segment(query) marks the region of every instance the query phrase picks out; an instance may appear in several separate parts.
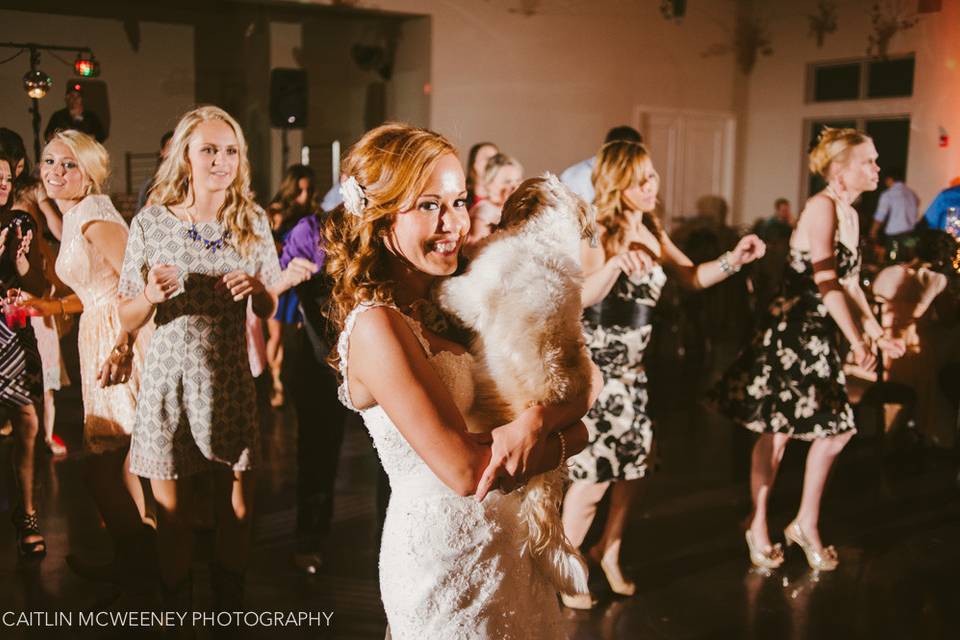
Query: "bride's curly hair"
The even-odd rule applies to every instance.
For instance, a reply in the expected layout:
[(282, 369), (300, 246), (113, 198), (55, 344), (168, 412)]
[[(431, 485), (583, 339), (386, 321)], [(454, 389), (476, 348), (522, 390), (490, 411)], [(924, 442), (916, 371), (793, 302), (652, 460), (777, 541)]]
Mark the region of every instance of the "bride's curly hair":
[[(597, 161), (592, 174), (592, 179), (595, 190), (594, 203), (597, 210), (596, 222), (603, 231), (602, 242), (605, 253), (608, 257), (618, 254), (625, 248), (624, 241), (628, 228), (628, 221), (626, 213), (632, 207), (623, 194), (638, 179), (645, 180), (647, 166), (652, 162), (646, 147), (638, 142), (623, 140), (609, 142), (603, 145), (597, 155)], [(654, 212), (644, 212), (642, 222), (659, 240), (663, 234), (663, 227)]]
[[(363, 193), (361, 216), (349, 211), (342, 204), (329, 213), (324, 222), (323, 235), (326, 254), (326, 272), (332, 284), (328, 316), (331, 328), (337, 335), (342, 331), (347, 315), (360, 302), (393, 303), (392, 292), (396, 285), (388, 276), (386, 251), (384, 241), (397, 214), (412, 207), (425, 186), (438, 161), (446, 154), (456, 154), (456, 149), (447, 139), (435, 132), (400, 123), (388, 123), (366, 133), (350, 150), (341, 168), (342, 179), (355, 178)], [(332, 349), (329, 360), (336, 367), (338, 359), (337, 349)]]

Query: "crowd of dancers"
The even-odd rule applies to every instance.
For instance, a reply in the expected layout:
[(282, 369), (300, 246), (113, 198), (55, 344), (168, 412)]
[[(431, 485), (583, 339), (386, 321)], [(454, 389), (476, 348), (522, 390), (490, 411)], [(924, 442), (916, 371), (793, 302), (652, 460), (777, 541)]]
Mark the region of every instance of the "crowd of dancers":
[[(564, 533), (574, 547), (582, 546), (602, 498), (610, 492), (610, 507), (598, 542), (583, 553), (617, 594), (632, 595), (637, 588), (619, 564), (625, 528), (640, 482), (654, 466), (655, 449), (644, 362), (656, 306), (669, 279), (689, 290), (713, 288), (764, 256), (767, 248), (758, 235), (748, 234), (719, 256), (695, 262), (675, 243), (657, 214), (660, 178), (638, 132), (626, 126), (612, 129), (594, 157), (564, 172), (564, 183), (593, 205), (595, 233), (579, 242), (583, 343), (602, 375), (587, 398), (572, 398), (557, 407), (532, 406), (486, 438), (467, 431), (474, 386), (470, 337), (442, 317), (430, 293), (505, 228), (504, 207), (522, 182), (522, 166), (490, 142), (473, 146), (464, 172), (454, 146), (440, 134), (396, 123), (373, 129), (351, 148), (342, 165), (341, 183), (321, 200), (309, 167), (290, 167), (277, 196), (264, 210), (252, 198), (246, 142), (237, 121), (217, 107), (190, 110), (163, 141), (163, 158), (129, 226), (103, 191), (110, 164), (106, 149), (90, 135), (69, 129), (52, 132), (33, 173), (21, 139), (9, 130), (0, 131), (0, 275), (6, 292), (0, 329), (0, 400), (14, 426), (18, 497), (13, 515), (20, 554), (39, 557), (47, 551), (33, 491), (33, 463), (41, 416), (52, 444), (52, 395), (64, 376), (57, 343), (59, 324), (78, 313), (86, 481), (115, 547), (115, 561), (100, 566), (70, 555), (73, 571), (92, 580), (159, 583), (164, 609), (185, 610), (193, 606), (192, 526), (205, 509), (214, 520), (216, 541), (210, 572), (215, 608), (242, 608), (256, 466), (261, 458), (254, 372), (267, 371), (273, 407), (292, 401), (298, 415), (297, 566), (316, 573), (331, 526), (337, 459), (349, 410), (361, 414), (383, 466), (380, 590), (393, 638), (561, 638), (560, 605), (589, 610), (596, 602), (588, 590), (558, 595), (522, 546), (516, 492), (537, 475), (565, 467), (569, 483), (560, 508)], [(877, 151), (868, 135), (852, 129), (825, 129), (810, 156), (810, 168), (827, 186), (808, 200), (789, 235), (783, 280), (740, 355), (707, 396), (710, 405), (757, 435), (749, 476), (753, 508), (744, 530), (748, 560), (767, 571), (782, 565), (784, 551), (768, 528), (767, 501), (788, 441), (810, 441), (799, 511), (782, 535), (803, 550), (811, 569), (835, 570), (841, 558), (820, 536), (820, 503), (832, 464), (856, 430), (844, 372), (845, 351), (863, 369), (904, 354), (904, 339), (883, 329), (860, 286), (860, 228), (853, 202), (878, 186)], [(282, 377), (285, 344), (296, 348), (292, 376)], [(61, 242), (56, 255), (44, 239), (50, 233)]]

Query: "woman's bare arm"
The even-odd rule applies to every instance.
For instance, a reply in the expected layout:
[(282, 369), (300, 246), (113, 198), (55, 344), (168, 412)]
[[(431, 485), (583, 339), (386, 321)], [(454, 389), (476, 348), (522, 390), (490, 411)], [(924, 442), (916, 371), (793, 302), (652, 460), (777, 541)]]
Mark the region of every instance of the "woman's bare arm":
[(814, 279), (828, 312), (851, 345), (863, 344), (862, 331), (851, 308), (851, 302), (838, 277), (835, 250), (835, 238), (837, 221), (833, 202), (826, 198), (812, 197), (807, 203), (800, 217), (808, 243), (814, 272)]
[(473, 494), (490, 457), (490, 447), (475, 442), (468, 434), (465, 423), (449, 392), (431, 366), (422, 348), (412, 331), (397, 311), (384, 307), (378, 307), (365, 312), (358, 317), (350, 338), (348, 373), (353, 402), (359, 406), (373, 402), (380, 405), (406, 440), (443, 483), (462, 496)]

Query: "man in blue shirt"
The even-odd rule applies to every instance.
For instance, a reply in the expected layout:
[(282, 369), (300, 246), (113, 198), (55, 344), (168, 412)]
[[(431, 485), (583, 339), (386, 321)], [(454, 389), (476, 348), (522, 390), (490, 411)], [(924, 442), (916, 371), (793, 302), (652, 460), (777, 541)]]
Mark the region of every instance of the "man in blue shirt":
[(926, 211), (924, 217), (929, 227), (933, 229), (946, 230), (947, 222), (947, 213), (949, 208), (956, 208), (960, 209), (960, 184), (946, 189), (937, 195)]
[(877, 240), (881, 229), (888, 240), (911, 232), (917, 223), (919, 200), (915, 193), (905, 185), (903, 171), (898, 168), (888, 170), (884, 180), (887, 188), (880, 196), (870, 235), (873, 240)]

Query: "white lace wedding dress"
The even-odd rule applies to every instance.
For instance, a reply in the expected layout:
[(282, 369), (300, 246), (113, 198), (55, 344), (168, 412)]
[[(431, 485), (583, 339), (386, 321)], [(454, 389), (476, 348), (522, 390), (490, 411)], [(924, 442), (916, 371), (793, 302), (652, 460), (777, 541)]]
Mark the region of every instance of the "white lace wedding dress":
[[(556, 594), (534, 567), (529, 557), (520, 554), (525, 524), (518, 518), (519, 494), (490, 493), (481, 504), (473, 497), (461, 497), (440, 481), (407, 442), (379, 405), (358, 411), (351, 402), (347, 379), (348, 343), (357, 315), (373, 306), (364, 304), (351, 311), (337, 345), (343, 382), (338, 393), (344, 405), (361, 414), (389, 478), (392, 491), (384, 525), (380, 558), (380, 589), (393, 640), (555, 640), (565, 637)], [(417, 321), (401, 313), (420, 342), (434, 368), (462, 413), (468, 410), (474, 397), (470, 354), (432, 353)]]

